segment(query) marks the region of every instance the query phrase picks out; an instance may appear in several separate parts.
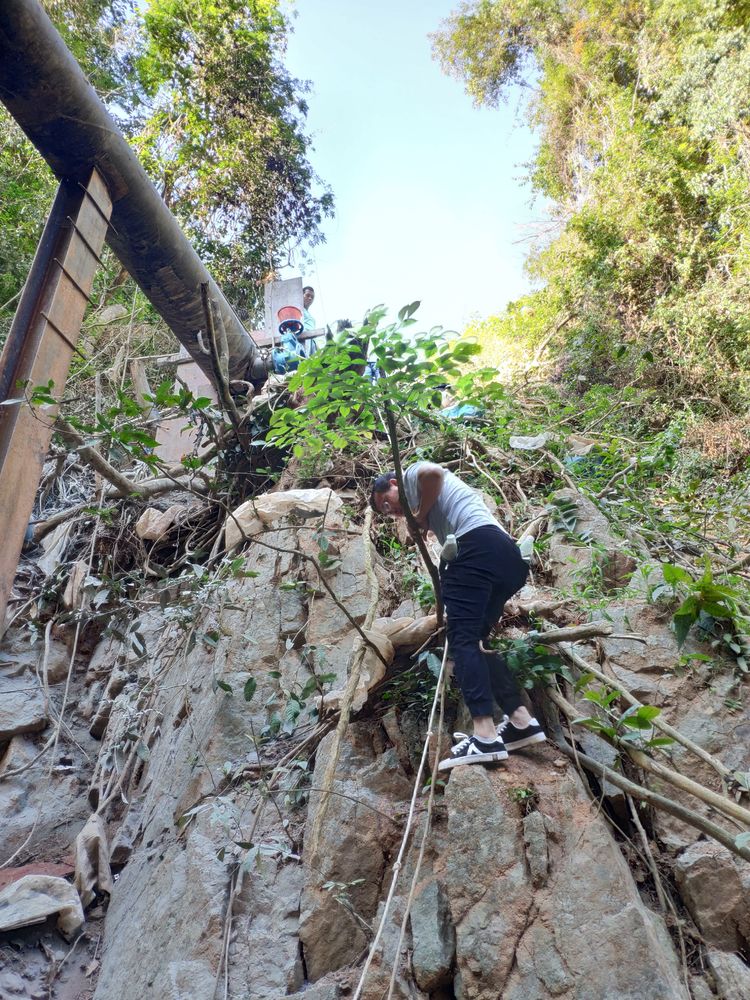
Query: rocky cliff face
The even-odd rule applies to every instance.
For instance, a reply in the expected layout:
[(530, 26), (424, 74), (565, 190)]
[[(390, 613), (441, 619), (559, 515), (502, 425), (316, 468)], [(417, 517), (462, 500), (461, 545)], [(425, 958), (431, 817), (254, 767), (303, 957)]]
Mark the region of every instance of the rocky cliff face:
[[(88, 924), (72, 958), (52, 923), (3, 933), (0, 997), (92, 997), (98, 1000), (304, 997), (319, 1000), (353, 995), (392, 881), (426, 728), (424, 714), (373, 693), (344, 733), (327, 808), (321, 815), (321, 790), (335, 740), (332, 727), (312, 714), (319, 688), (342, 690), (370, 603), (361, 536), (330, 497), (324, 505), (331, 563), (325, 574), (343, 608), (337, 605), (301, 554), (320, 551), (312, 529), (295, 505), (265, 522), (264, 546), (251, 542), (229, 574), (203, 581), (189, 599), (154, 600), (120, 638), (111, 636), (74, 661), (68, 684), (68, 648), (52, 635), (32, 649), (18, 634), (6, 637), (0, 672), (0, 803), (4, 857), (14, 856), (0, 896), (0, 922), (22, 878), (41, 878), (40, 863), (61, 865), (49, 878), (72, 872), (78, 836), (78, 892), (88, 905)], [(750, 997), (748, 873), (723, 847), (698, 839), (695, 831), (657, 817), (661, 869), (679, 908), (666, 916), (658, 905), (635, 831), (618, 834), (604, 815), (618, 816), (615, 790), (604, 788), (598, 801), (572, 764), (549, 745), (512, 757), (505, 768), (456, 768), (437, 802), (404, 940), (397, 954), (399, 933), (426, 815), (426, 795), (418, 795), (416, 825), (362, 996), (370, 1000), (386, 995), (395, 964), (393, 997), (476, 1000), (560, 997), (564, 1000), (695, 1000)], [(642, 633), (646, 644), (613, 638), (588, 653), (735, 768), (748, 767), (748, 710), (720, 711), (727, 683), (719, 675), (676, 674), (671, 632), (635, 590), (621, 605), (622, 633)], [(395, 639), (390, 645), (390, 675), (409, 664)], [(383, 573), (380, 613), (389, 610)], [(38, 959), (40, 941), (50, 950), (47, 965)], [(689, 944), (681, 955), (676, 921)]]

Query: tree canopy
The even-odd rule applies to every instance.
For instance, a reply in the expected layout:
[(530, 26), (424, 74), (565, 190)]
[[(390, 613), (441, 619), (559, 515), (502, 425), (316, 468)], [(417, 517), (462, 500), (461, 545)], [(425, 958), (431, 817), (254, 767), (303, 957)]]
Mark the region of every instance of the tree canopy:
[[(250, 313), (261, 298), (261, 281), (300, 246), (321, 241), (320, 223), (333, 210), (332, 194), (315, 174), (309, 161), (310, 139), (305, 130), (307, 84), (293, 78), (282, 64), (290, 23), (276, 0), (120, 0), (47, 0), (45, 7), (87, 75), (134, 146), (157, 187), (231, 300)], [(0, 232), (0, 306), (20, 290), (56, 186), (50, 171), (6, 113), (0, 112), (4, 125), (0, 148), (0, 186), (4, 193)], [(7, 325), (8, 310), (0, 319)]]
[(750, 4), (718, 0), (662, 0), (616, 3), (600, 0), (470, 0), (445, 21), (434, 38), (435, 53), (445, 70), (461, 79), (476, 103), (494, 105), (519, 81), (529, 89), (528, 118), (538, 130), (539, 146), (529, 174), (535, 190), (552, 201), (556, 224), (553, 237), (532, 256), (528, 267), (544, 288), (532, 305), (537, 321), (543, 313), (551, 330), (570, 314), (556, 341), (567, 353), (568, 370), (578, 377), (626, 382), (635, 375), (673, 395), (701, 394), (724, 406), (748, 401), (750, 319), (745, 306), (749, 290), (750, 210), (748, 191), (750, 156)]

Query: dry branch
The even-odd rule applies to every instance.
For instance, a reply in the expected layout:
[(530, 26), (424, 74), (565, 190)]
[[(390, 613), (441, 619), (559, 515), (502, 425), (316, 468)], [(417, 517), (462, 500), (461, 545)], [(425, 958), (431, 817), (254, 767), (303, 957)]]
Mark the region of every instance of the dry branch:
[(594, 622), (580, 625), (546, 630), (537, 637), (530, 634), (529, 638), (533, 639), (544, 645), (571, 642), (592, 638), (610, 636), (613, 631), (613, 625), (602, 622)]
[(115, 487), (117, 495), (126, 496), (130, 494), (139, 492), (139, 486), (126, 477), (107, 461), (105, 457), (92, 445), (87, 445), (84, 438), (62, 417), (58, 416), (55, 422), (55, 428), (67, 445), (75, 449), (83, 460), (87, 462), (101, 476)]
[(578, 763), (601, 780), (606, 780), (633, 797), (645, 802), (671, 815), (714, 839), (732, 852), (745, 860), (750, 861), (750, 849), (737, 845), (734, 836), (701, 815), (665, 797), (631, 781), (619, 773), (578, 751), (574, 751), (565, 741), (559, 741), (556, 746), (572, 761)]
[[(733, 780), (732, 771), (716, 758), (689, 738), (671, 726), (659, 716), (652, 720), (653, 726), (669, 737), (678, 742), (714, 769), (723, 780)], [(622, 685), (618, 679), (609, 677), (585, 660), (571, 647), (561, 646), (560, 651), (565, 658), (583, 672), (591, 674), (611, 688), (619, 691), (624, 700), (634, 707), (642, 707), (643, 703), (636, 699), (628, 689)]]
[[(618, 741), (609, 740), (603, 733), (601, 737), (621, 751), (625, 751), (637, 766), (698, 799), (710, 807), (720, 812), (726, 817), (734, 820), (750, 829), (750, 811), (733, 801), (655, 761), (642, 751)], [(553, 688), (548, 688), (549, 696), (572, 723), (580, 715), (571, 703)]]

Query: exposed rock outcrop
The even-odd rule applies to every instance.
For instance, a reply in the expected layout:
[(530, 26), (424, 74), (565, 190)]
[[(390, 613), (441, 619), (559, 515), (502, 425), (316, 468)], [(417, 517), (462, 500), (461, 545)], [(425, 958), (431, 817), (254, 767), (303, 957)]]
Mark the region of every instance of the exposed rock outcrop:
[[(314, 498), (277, 498), (259, 519), (264, 545), (250, 542), (231, 574), (195, 582), (196, 594), (175, 591), (128, 624), (128, 633), (102, 639), (87, 664), (75, 663), (70, 697), (76, 709), (47, 784), (30, 767), (0, 785), (11, 848), (47, 849), (62, 815), (65, 829), (48, 861), (61, 862), (94, 809), (100, 810), (82, 836), (77, 883), (87, 904), (108, 903), (94, 1000), (206, 1000), (226, 974), (229, 998), (328, 1000), (351, 995), (385, 907), (426, 732), (425, 719), (402, 705), (377, 701), (376, 686), (390, 675), (374, 653), (341, 746), (328, 808), (321, 813), (322, 785), (335, 739), (315, 718), (321, 695), (343, 691), (370, 600), (360, 533), (349, 526), (329, 490)], [(382, 1000), (395, 962), (394, 997), (415, 1000), (530, 1000), (690, 1000), (676, 952), (662, 917), (646, 905), (605, 819), (573, 767), (544, 746), (512, 757), (504, 768), (456, 768), (435, 801), (435, 813), (401, 952), (396, 951), (424, 823), (427, 796), (417, 796), (415, 827), (362, 996), (364, 1000)], [(735, 767), (747, 766), (746, 716), (724, 713), (700, 674), (674, 671), (679, 654), (666, 621), (639, 596), (625, 593), (611, 612), (615, 634), (581, 651)], [(706, 943), (712, 977), (691, 976), (692, 1000), (747, 996), (747, 966), (738, 954), (748, 942), (748, 874), (727, 852), (658, 816), (657, 831), (674, 856), (685, 902)], [(39, 728), (55, 718), (61, 689), (52, 685), (46, 710), (34, 657), (8, 667), (9, 677), (35, 690), (36, 730), (9, 733), (0, 772), (27, 767), (47, 736)], [(393, 672), (432, 631), (434, 620), (399, 615), (377, 617), (370, 633)], [(322, 569), (347, 613), (335, 604), (302, 552), (318, 558), (321, 510), (333, 565)], [(716, 778), (685, 758), (684, 767), (716, 785)], [(645, 643), (617, 636), (640, 632)]]

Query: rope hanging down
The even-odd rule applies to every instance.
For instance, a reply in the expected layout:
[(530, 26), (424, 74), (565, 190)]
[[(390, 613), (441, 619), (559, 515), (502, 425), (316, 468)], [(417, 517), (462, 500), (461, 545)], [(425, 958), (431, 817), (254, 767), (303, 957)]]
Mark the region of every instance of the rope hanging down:
[[(378, 947), (390, 910), (413, 824), (417, 797), (422, 786), (423, 774), (431, 739), (434, 734), (433, 727), (438, 703), (440, 703), (440, 727), (442, 724), (446, 667), (448, 647), (446, 642), (428, 724), (428, 729), (415, 782), (404, 832), (398, 855), (393, 867), (393, 876), (381, 919), (363, 968), (361, 976), (352, 1000), (359, 1000), (375, 953)], [(388, 992), (388, 998), (392, 995), (399, 955), (415, 887), (429, 830), (433, 801), (437, 759), (439, 752), (439, 739), (433, 768), (429, 799), (424, 831), (418, 859), (401, 928), (397, 950), (394, 961), (395, 965)]]

